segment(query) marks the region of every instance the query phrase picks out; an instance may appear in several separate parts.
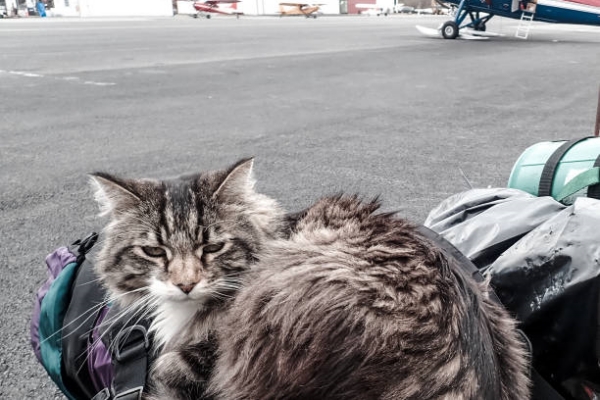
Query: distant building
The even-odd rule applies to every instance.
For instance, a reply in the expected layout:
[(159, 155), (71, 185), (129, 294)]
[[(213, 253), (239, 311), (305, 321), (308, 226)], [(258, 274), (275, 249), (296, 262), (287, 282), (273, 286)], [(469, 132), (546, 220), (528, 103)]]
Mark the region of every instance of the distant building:
[(347, 14), (365, 14), (369, 15), (370, 13), (366, 11), (365, 7), (371, 5), (379, 10), (383, 14), (389, 14), (393, 13), (394, 8), (395, 4), (394, 0), (347, 0)]
[(33, 0), (0, 0), (0, 13), (2, 14), (0, 17), (10, 17), (23, 16), (28, 14), (28, 9), (32, 10), (35, 5)]
[(95, 17), (117, 17), (140, 16), (173, 16), (173, 0), (54, 0), (50, 9), (51, 15), (66, 16)]
[[(152, 17), (171, 16), (175, 14), (194, 14), (193, 0), (41, 0), (46, 6), (48, 16), (81, 17)], [(319, 14), (351, 14), (366, 13), (364, 5), (373, 4), (390, 14), (401, 4), (421, 8), (425, 5), (429, 6), (434, 0), (313, 0), (320, 5)], [(241, 0), (241, 2), (231, 6), (247, 15), (279, 15), (279, 2), (294, 2), (298, 0)], [(35, 14), (35, 6), (36, 0), (0, 0), (0, 8), (10, 16), (18, 10), (19, 15)]]

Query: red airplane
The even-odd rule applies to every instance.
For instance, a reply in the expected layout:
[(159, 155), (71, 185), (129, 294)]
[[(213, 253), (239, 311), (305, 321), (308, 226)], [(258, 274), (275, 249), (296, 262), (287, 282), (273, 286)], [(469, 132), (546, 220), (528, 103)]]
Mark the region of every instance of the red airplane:
[[(244, 13), (239, 11), (231, 6), (235, 3), (241, 2), (241, 0), (207, 0), (203, 1), (194, 1), (193, 6), (197, 13), (192, 16), (197, 19), (199, 15), (209, 19), (211, 18), (211, 13), (223, 14), (228, 15), (235, 15), (237, 18)], [(219, 7), (219, 4), (229, 4), (229, 6), (223, 7)]]

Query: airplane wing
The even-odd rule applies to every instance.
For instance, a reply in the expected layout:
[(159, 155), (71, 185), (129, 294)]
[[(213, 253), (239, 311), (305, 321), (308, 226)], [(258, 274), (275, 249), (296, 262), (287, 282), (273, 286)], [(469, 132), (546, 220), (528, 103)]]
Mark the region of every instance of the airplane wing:
[(566, 0), (570, 2), (577, 3), (594, 7), (600, 7), (600, 0)]
[(328, 4), (326, 3), (299, 3), (285, 2), (281, 2), (283, 3), (278, 3), (279, 5), (284, 6), (299, 7), (299, 8), (311, 6), (322, 6)]
[(232, 3), (238, 3), (242, 1), (240, 0), (206, 0), (204, 3), (208, 5), (212, 5)]

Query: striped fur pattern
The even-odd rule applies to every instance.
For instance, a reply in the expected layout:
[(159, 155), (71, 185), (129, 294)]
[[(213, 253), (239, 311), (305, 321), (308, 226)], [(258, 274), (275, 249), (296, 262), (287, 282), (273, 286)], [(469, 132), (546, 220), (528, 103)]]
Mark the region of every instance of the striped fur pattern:
[[(125, 311), (133, 310), (138, 318), (150, 316), (152, 321), (151, 329), (159, 356), (151, 375), (161, 399), (198, 398), (211, 371), (215, 346), (213, 331), (223, 309), (239, 288), (243, 277), (262, 251), (263, 244), (281, 236), (285, 227), (283, 213), (275, 201), (254, 191), (254, 180), (252, 176), (253, 159), (245, 159), (225, 170), (196, 174), (169, 180), (141, 180), (125, 179), (105, 173), (92, 174), (92, 183), (102, 214), (110, 216), (110, 220), (103, 233), (103, 243), (95, 261), (97, 273), (113, 298)], [(194, 369), (184, 368), (189, 361)]]
[(378, 213), (379, 201), (364, 202), (353, 196), (325, 197), (300, 214), (284, 217), (276, 202), (254, 192), (251, 176), (252, 160), (244, 160), (225, 171), (188, 177), (175, 181), (133, 181), (96, 173), (94, 178), (101, 206), (111, 217), (96, 268), (107, 286), (122, 302), (152, 311), (161, 353), (151, 372), (155, 390), (149, 399), (366, 399), (525, 400), (529, 398), (528, 360), (513, 321), (503, 308), (488, 298), (488, 284), (478, 284), (464, 274), (454, 260), (446, 258), (436, 245), (416, 233), (411, 224), (390, 214)]
[(529, 398), (528, 360), (514, 322), (501, 306), (489, 299), (487, 284), (477, 284), (433, 244), (417, 234), (410, 224), (389, 214), (377, 213), (379, 202), (361, 202), (356, 197), (338, 196), (319, 200), (299, 218), (290, 237), (272, 242), (236, 298), (219, 333), (220, 351), (211, 388), (216, 397), (226, 399), (366, 399), (524, 400)]

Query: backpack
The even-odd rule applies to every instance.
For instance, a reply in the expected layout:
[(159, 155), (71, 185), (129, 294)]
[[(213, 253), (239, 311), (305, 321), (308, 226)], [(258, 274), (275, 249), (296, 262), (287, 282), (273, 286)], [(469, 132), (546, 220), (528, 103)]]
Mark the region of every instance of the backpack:
[(148, 333), (148, 321), (135, 316), (122, 313), (117, 306), (107, 302), (105, 289), (98, 283), (91, 263), (85, 258), (99, 238), (95, 232), (67, 247), (60, 247), (47, 256), (48, 278), (37, 291), (30, 328), (30, 339), (35, 355), (59, 389), (71, 400), (87, 399), (102, 400), (114, 399), (123, 400), (140, 399), (146, 385), (146, 373), (151, 357), (151, 337)]

